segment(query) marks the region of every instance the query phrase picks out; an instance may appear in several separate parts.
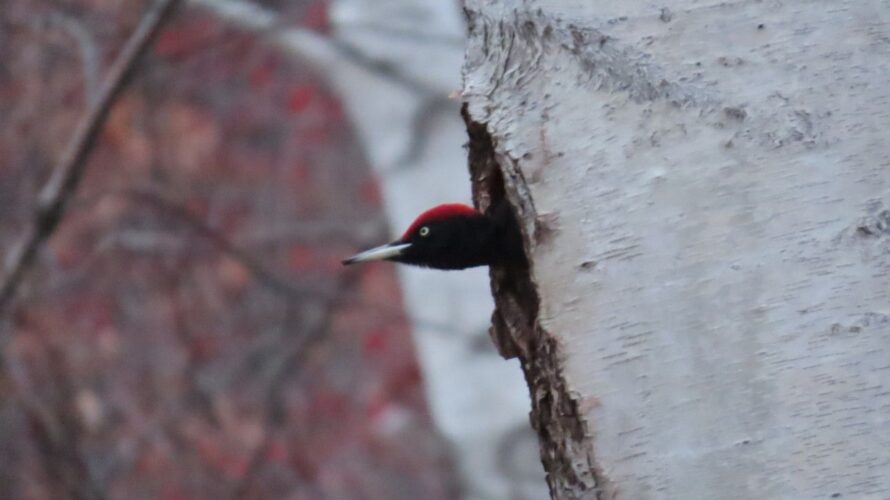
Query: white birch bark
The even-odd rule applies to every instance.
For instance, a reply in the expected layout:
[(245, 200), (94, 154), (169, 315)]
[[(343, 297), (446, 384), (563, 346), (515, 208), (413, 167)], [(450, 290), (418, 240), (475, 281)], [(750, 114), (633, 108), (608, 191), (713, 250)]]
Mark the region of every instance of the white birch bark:
[(467, 0), (469, 35), (463, 92), (470, 120), (475, 126), (473, 167), (481, 200), (492, 190), (491, 169), (503, 169), (508, 197), (517, 207), (526, 232), (535, 295), (510, 292), (514, 277), (493, 273), (503, 320), (499, 337), (502, 350), (520, 353), (534, 401), (533, 420), (542, 437), (542, 451), (554, 498), (697, 499), (890, 499), (890, 32), (890, 2), (875, 0), (706, 2), (688, 0), (659, 4), (647, 1)]

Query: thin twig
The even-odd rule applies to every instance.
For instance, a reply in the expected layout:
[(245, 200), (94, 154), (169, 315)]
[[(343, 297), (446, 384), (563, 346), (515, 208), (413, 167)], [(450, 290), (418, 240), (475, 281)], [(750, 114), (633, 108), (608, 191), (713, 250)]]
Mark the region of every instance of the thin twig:
[[(284, 424), (283, 392), (288, 383), (304, 366), (307, 360), (321, 342), (326, 338), (325, 334), (329, 331), (332, 317), (342, 304), (336, 299), (329, 299), (320, 304), (305, 306), (302, 313), (305, 322), (303, 335), (297, 340), (283, 347), (280, 354), (271, 361), (269, 381), (264, 393), (263, 404), (267, 426), (263, 441), (254, 449), (248, 464), (247, 471), (233, 494), (233, 498), (248, 498), (252, 486), (258, 481), (267, 456), (274, 441), (275, 433), (281, 430)], [(340, 294), (353, 287), (360, 276), (355, 270), (347, 270), (339, 276), (336, 287)]]
[(346, 62), (372, 75), (386, 80), (407, 90), (413, 94), (424, 97), (447, 93), (432, 87), (425, 81), (412, 75), (395, 63), (374, 57), (341, 39), (331, 36), (324, 36), (307, 29), (293, 27), (281, 18), (279, 14), (257, 2), (242, 0), (192, 0), (191, 5), (203, 7), (213, 12), (221, 19), (239, 28), (259, 35), (273, 43), (286, 52), (294, 55), (312, 65), (326, 69), (339, 62)]
[(48, 475), (67, 493), (67, 497), (73, 500), (103, 500), (107, 497), (103, 483), (91, 469), (83, 445), (84, 437), (78, 415), (76, 400), (78, 392), (76, 384), (70, 376), (71, 371), (65, 358), (64, 349), (50, 341), (48, 348), (47, 366), (55, 397), (50, 397), (51, 405), (45, 412), (31, 412), (32, 408), (22, 405), (29, 420), (31, 431), (40, 453), (40, 458)]
[(168, 215), (188, 226), (193, 232), (210, 242), (221, 251), (243, 265), (261, 284), (274, 291), (282, 294), (292, 299), (329, 299), (336, 298), (337, 294), (332, 290), (326, 290), (319, 287), (306, 287), (295, 284), (269, 270), (258, 260), (234, 244), (222, 234), (191, 213), (186, 208), (166, 199), (159, 194), (152, 191), (135, 189), (130, 189), (125, 192), (132, 199), (146, 204), (160, 212)]
[(333, 302), (337, 305), (349, 304), (371, 308), (376, 315), (387, 321), (409, 320), (414, 325), (437, 334), (453, 336), (457, 331), (453, 325), (421, 318), (407, 316), (402, 308), (387, 308), (379, 304), (368, 303), (341, 286), (328, 287), (301, 285), (281, 276), (273, 269), (268, 267), (248, 252), (235, 244), (223, 234), (193, 214), (185, 207), (165, 197), (155, 190), (142, 188), (130, 188), (112, 194), (120, 194), (133, 201), (140, 202), (169, 217), (185, 225), (197, 235), (211, 243), (216, 249), (245, 267), (250, 274), (264, 287), (288, 300), (311, 300), (323, 303)]
[(10, 252), (0, 284), (0, 316), (11, 303), (24, 276), (32, 266), (39, 250), (57, 228), (65, 213), (66, 205), (76, 190), (85, 172), (88, 160), (112, 106), (134, 72), (137, 63), (164, 23), (171, 15), (181, 0), (159, 0), (144, 16), (112, 65), (94, 102), (81, 120), (49, 180), (38, 195), (34, 220), (19, 243)]
[(83, 68), (83, 84), (86, 96), (86, 102), (90, 105), (94, 104), (99, 96), (100, 59), (98, 47), (93, 36), (79, 19), (61, 12), (55, 12), (50, 15), (49, 20), (63, 29), (79, 45)]

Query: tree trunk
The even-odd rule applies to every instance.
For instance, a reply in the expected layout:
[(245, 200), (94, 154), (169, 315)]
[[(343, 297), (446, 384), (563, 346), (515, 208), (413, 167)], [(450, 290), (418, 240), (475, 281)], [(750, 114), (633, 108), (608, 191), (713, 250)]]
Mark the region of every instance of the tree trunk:
[(503, 355), (520, 357), (533, 400), (532, 413), (553, 498), (699, 499), (836, 498), (890, 498), (890, 151), (886, 125), (890, 120), (890, 3), (864, 0), (712, 3), (677, 1), (669, 8), (655, 8), (651, 2), (467, 0), (469, 34), (464, 90), (476, 200), (482, 207), (506, 195), (521, 219), (531, 264), (529, 276), (496, 268), (491, 274), (497, 303), (493, 334)]

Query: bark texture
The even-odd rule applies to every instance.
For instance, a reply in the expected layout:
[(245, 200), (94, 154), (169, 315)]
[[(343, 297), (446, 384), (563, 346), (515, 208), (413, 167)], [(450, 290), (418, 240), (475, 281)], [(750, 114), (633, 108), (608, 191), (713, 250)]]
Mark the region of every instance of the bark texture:
[(463, 92), (476, 200), (482, 208), (506, 195), (522, 223), (531, 265), (527, 276), (494, 268), (491, 278), (498, 305), (491, 332), (503, 355), (520, 357), (533, 400), (532, 422), (541, 439), (542, 456), (553, 498), (778, 498), (890, 498), (890, 308), (890, 154), (885, 125), (890, 117), (890, 5), (885, 1), (674, 3), (669, 7), (653, 7), (651, 2), (488, 1), (466, 1), (469, 35)]

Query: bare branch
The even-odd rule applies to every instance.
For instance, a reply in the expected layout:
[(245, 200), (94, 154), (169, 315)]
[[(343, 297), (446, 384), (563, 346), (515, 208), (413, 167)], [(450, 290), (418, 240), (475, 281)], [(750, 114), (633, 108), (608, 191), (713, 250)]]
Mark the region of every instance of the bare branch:
[(83, 439), (80, 422), (75, 400), (78, 390), (77, 384), (70, 376), (70, 368), (62, 350), (52, 341), (48, 341), (42, 362), (52, 388), (41, 397), (35, 394), (26, 369), (19, 360), (11, 356), (5, 366), (6, 372), (16, 386), (14, 398), (26, 419), (38, 458), (48, 478), (47, 488), (59, 497), (81, 500), (100, 500), (106, 498), (102, 482), (90, 468), (83, 449)]
[(20, 243), (13, 248), (8, 256), (3, 277), (0, 281), (0, 315), (13, 299), (20, 282), (32, 265), (39, 250), (56, 229), (65, 212), (66, 205), (78, 186), (86, 169), (88, 158), (97, 140), (100, 131), (114, 102), (132, 75), (139, 59), (181, 0), (158, 0), (142, 19), (111, 67), (95, 102), (81, 121), (52, 175), (38, 196), (34, 223), (30, 225)]
[[(385, 79), (408, 90), (415, 95), (426, 96), (435, 96), (440, 92), (419, 79), (414, 77), (390, 62), (373, 58), (340, 39), (320, 35), (308, 29), (296, 28), (286, 25), (277, 13), (253, 2), (245, 0), (191, 0), (191, 4), (208, 9), (224, 20), (242, 29), (250, 31), (262, 36), (283, 50), (322, 70), (329, 69), (332, 64), (340, 62), (360, 68), (368, 73)], [(330, 71), (318, 71), (322, 75), (327, 75)]]
[(144, 203), (161, 212), (173, 217), (187, 226), (199, 236), (206, 239), (225, 254), (234, 259), (247, 268), (250, 273), (263, 285), (272, 290), (294, 299), (305, 299), (318, 298), (331, 299), (339, 295), (332, 290), (325, 290), (318, 287), (301, 287), (281, 278), (265, 267), (262, 263), (246, 252), (235, 246), (230, 240), (182, 207), (152, 191), (131, 189), (126, 192), (131, 199)]
[[(314, 348), (324, 340), (333, 315), (341, 304), (335, 297), (316, 305), (307, 305), (303, 310), (303, 316), (306, 322), (305, 331), (300, 338), (281, 349), (281, 353), (271, 361), (269, 369), (269, 383), (264, 393), (263, 404), (268, 427), (264, 439), (253, 452), (246, 472), (233, 497), (238, 498), (247, 498), (251, 488), (258, 480), (265, 459), (274, 440), (274, 434), (283, 427), (284, 414), (282, 393), (289, 380), (303, 367), (310, 354), (314, 353)], [(340, 295), (354, 286), (359, 276), (355, 270), (347, 270), (339, 276), (336, 288)]]
[(410, 140), (400, 157), (395, 161), (394, 166), (387, 168), (382, 172), (382, 176), (389, 176), (403, 172), (417, 163), (426, 149), (432, 136), (435, 132), (434, 128), (436, 119), (442, 111), (457, 110), (457, 105), (446, 96), (433, 95), (425, 98), (421, 104), (413, 113), (410, 130), (411, 134)]
[(354, 19), (347, 23), (341, 23), (344, 29), (355, 31), (362, 31), (388, 37), (405, 40), (415, 44), (438, 45), (447, 46), (462, 51), (465, 45), (465, 41), (463, 37), (454, 34), (442, 32), (437, 33), (427, 31), (424, 29), (415, 29), (391, 26), (371, 21), (359, 21)]
[(60, 12), (56, 12), (50, 15), (50, 21), (65, 30), (77, 43), (80, 50), (83, 67), (83, 82), (85, 93), (87, 97), (86, 101), (91, 105), (97, 102), (99, 95), (100, 59), (99, 50), (93, 36), (79, 19)]
[[(325, 304), (342, 305), (348, 303), (359, 306), (372, 308), (377, 316), (381, 316), (387, 320), (395, 320), (407, 318), (414, 324), (429, 330), (434, 333), (446, 335), (453, 335), (457, 332), (453, 325), (433, 321), (415, 317), (406, 317), (402, 309), (390, 309), (377, 304), (370, 304), (351, 294), (345, 286), (324, 287), (298, 285), (278, 276), (273, 269), (269, 269), (260, 261), (231, 241), (224, 235), (191, 213), (185, 208), (166, 198), (154, 191), (145, 189), (128, 189), (122, 193), (134, 201), (143, 203), (185, 225), (199, 236), (207, 240), (221, 252), (244, 266), (261, 285), (289, 300), (302, 300), (313, 299)], [(379, 227), (380, 232), (385, 228)]]

